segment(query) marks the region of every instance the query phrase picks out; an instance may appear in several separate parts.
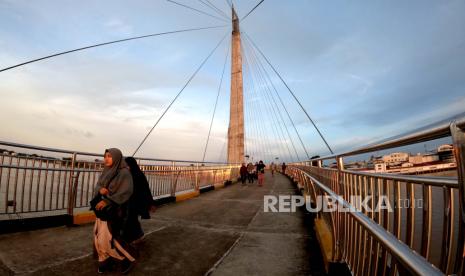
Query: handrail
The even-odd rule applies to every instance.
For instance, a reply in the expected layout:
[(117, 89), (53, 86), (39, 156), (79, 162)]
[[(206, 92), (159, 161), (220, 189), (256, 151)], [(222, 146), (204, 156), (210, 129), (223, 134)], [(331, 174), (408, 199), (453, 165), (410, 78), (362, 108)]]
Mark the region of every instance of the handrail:
[(442, 272), (417, 253), (409, 248), (407, 245), (400, 241), (394, 236), (361, 212), (351, 205), (340, 196), (327, 187), (322, 183), (303, 170), (298, 168), (307, 177), (323, 191), (334, 199), (345, 208), (350, 209), (349, 214), (353, 217), (370, 233), (394, 255), (396, 259), (402, 263), (409, 271), (418, 275), (444, 275)]
[[(38, 171), (45, 171), (68, 172), (102, 172), (102, 169), (87, 169), (57, 168), (35, 167), (25, 166), (5, 165), (1, 165), (0, 168), (12, 169)], [(217, 171), (222, 170), (229, 169), (229, 166), (225, 166), (224, 168), (215, 168), (215, 169), (207, 167), (201, 167), (197, 168), (189, 166), (185, 166), (178, 170), (141, 170), (145, 173), (155, 173), (159, 172), (168, 173), (182, 171), (202, 171), (200, 172), (207, 171)]]
[[(73, 215), (73, 209), (88, 206), (90, 200), (99, 175), (102, 171), (103, 163), (89, 161), (81, 162), (76, 159), (77, 153), (73, 152), (70, 160), (49, 160), (38, 159), (34, 157), (24, 156), (0, 155), (0, 185), (3, 192), (0, 196), (0, 217), (12, 214), (34, 213), (38, 216), (50, 215), (49, 211), (60, 212), (67, 210), (67, 215)], [(198, 190), (202, 187), (233, 180), (238, 172), (238, 166), (229, 164), (201, 166), (198, 162), (195, 166), (183, 164), (159, 165), (145, 164), (142, 161), (141, 168), (146, 175), (151, 191), (154, 196), (168, 195), (194, 188)]]
[[(0, 145), (19, 148), (31, 149), (36, 150), (53, 152), (57, 153), (74, 154), (86, 156), (94, 156), (103, 157), (103, 154), (99, 153), (94, 153), (68, 150), (53, 148), (37, 146), (16, 143), (4, 141), (0, 141)], [(224, 162), (199, 161), (185, 160), (176, 160), (164, 159), (154, 158), (134, 157), (137, 159), (147, 161), (171, 162), (188, 163), (211, 164), (229, 164)]]
[[(363, 172), (344, 169), (340, 171), (344, 173), (349, 173), (354, 175), (374, 177), (381, 179), (399, 181), (404, 182), (408, 182), (418, 184), (424, 184), (438, 187), (459, 188), (458, 183), (458, 179), (454, 178), (449, 178), (444, 177), (440, 178), (434, 177), (428, 176), (430, 177), (421, 176), (405, 175), (381, 173)], [(338, 169), (327, 168), (323, 169), (330, 171), (338, 172)]]
[(103, 154), (98, 154), (85, 152), (81, 152), (66, 150), (53, 148), (37, 146), (16, 143), (4, 141), (0, 141), (0, 145), (8, 146), (13, 147), (31, 149), (36, 150), (53, 152), (58, 153), (74, 154), (75, 153), (80, 155), (93, 156), (103, 156)]
[(458, 188), (458, 180), (453, 178), (439, 178), (419, 176), (405, 175), (400, 175), (381, 173), (374, 173), (360, 172), (349, 170), (341, 170), (341, 172), (350, 173), (354, 175), (367, 176), (376, 177), (380, 179), (392, 180), (396, 181), (407, 182), (418, 184), (424, 184), (439, 187)]
[(465, 129), (465, 112), (423, 127), (414, 130), (400, 135), (395, 136), (372, 143), (354, 150), (329, 155), (322, 157), (304, 161), (302, 162), (325, 160), (341, 157), (355, 155), (404, 146), (450, 136), (450, 124), (455, 121), (455, 123), (460, 129)]

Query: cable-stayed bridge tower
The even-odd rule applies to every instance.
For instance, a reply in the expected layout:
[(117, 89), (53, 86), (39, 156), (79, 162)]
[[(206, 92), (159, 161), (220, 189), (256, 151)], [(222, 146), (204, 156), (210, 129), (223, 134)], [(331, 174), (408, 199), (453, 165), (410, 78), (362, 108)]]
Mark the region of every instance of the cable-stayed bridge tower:
[(228, 131), (228, 144), (227, 159), (228, 163), (241, 163), (244, 159), (244, 117), (243, 94), (242, 56), (241, 53), (241, 39), (239, 25), (239, 20), (234, 8), (232, 7), (232, 38), (231, 73), (231, 82), (230, 105), (230, 119)]

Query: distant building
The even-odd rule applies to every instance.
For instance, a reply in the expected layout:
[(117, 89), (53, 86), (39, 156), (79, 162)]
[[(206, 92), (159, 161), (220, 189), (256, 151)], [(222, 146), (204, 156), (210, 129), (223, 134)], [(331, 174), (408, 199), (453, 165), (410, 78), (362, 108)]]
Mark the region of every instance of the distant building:
[[(313, 161), (311, 162), (312, 166), (319, 166), (319, 162), (321, 161)], [(318, 155), (314, 155), (316, 156), (313, 156), (312, 155), (311, 160), (314, 159), (320, 158), (320, 156)]]
[(403, 168), (415, 167), (414, 166), (414, 164), (410, 162), (405, 162), (407, 163), (404, 163), (400, 166)]
[[(446, 144), (438, 147), (437, 152), (433, 153), (423, 154), (419, 153), (415, 155), (410, 155), (409, 153), (399, 152), (393, 153), (379, 157), (372, 156), (368, 164), (374, 164), (372, 169), (367, 165), (366, 171), (374, 171), (378, 173), (390, 173), (413, 174), (419, 174), (440, 171), (453, 170), (456, 168), (456, 164), (454, 156), (454, 150), (452, 145)], [(356, 170), (357, 166), (357, 163), (353, 163), (350, 167)]]
[(391, 166), (401, 165), (401, 164), (409, 161), (409, 154), (407, 153), (402, 152), (398, 152), (396, 153), (392, 153), (388, 155), (384, 155), (382, 158), (384, 162)]
[(445, 162), (455, 162), (454, 150), (453, 146), (449, 144), (445, 144), (438, 147), (437, 152), (438, 156), (440, 161)]
[(414, 165), (422, 164), (426, 163), (430, 163), (439, 161), (439, 156), (436, 154), (427, 154), (423, 155), (419, 153), (418, 154), (413, 156), (409, 156), (408, 161), (410, 163)]
[(355, 161), (357, 162), (353, 162), (345, 164), (344, 166), (346, 169), (359, 170), (368, 168), (368, 163), (365, 161)]
[(446, 144), (439, 146), (437, 150), (438, 154), (440, 152), (449, 152), (453, 151), (454, 148), (453, 147), (451, 144)]
[(387, 170), (387, 164), (384, 160), (380, 158), (381, 159), (377, 159), (373, 160), (373, 161), (375, 172), (386, 172)]

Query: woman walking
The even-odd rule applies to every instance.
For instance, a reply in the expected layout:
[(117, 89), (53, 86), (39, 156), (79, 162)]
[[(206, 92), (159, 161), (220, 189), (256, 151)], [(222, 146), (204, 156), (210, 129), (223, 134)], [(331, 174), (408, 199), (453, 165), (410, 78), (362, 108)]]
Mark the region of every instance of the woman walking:
[(248, 183), (253, 183), (254, 181), (254, 172), (255, 166), (250, 162), (249, 164), (248, 162), (247, 169)]
[(91, 203), (92, 208), (96, 214), (97, 218), (94, 227), (94, 245), (98, 255), (99, 264), (98, 269), (98, 273), (103, 273), (109, 269), (113, 258), (119, 260), (121, 267), (121, 271), (124, 275), (131, 270), (135, 262), (133, 249), (123, 240), (121, 234), (127, 210), (127, 203), (133, 192), (133, 184), (131, 175), (123, 158), (121, 151), (115, 148), (110, 148), (105, 151), (104, 158), (104, 169), (98, 180), (94, 194), (95, 196)]
[(258, 184), (260, 187), (263, 186), (264, 181), (265, 177), (265, 166), (262, 160), (260, 160), (257, 166), (258, 180)]
[(270, 166), (271, 171), (272, 175), (273, 178), (274, 176), (274, 174), (276, 170), (276, 165), (273, 161)]
[(133, 182), (133, 193), (128, 202), (128, 210), (123, 232), (123, 237), (126, 242), (131, 243), (139, 241), (143, 238), (144, 234), (139, 220), (139, 216), (143, 219), (150, 219), (150, 210), (153, 204), (153, 199), (147, 179), (137, 163), (136, 159), (132, 157), (126, 157), (125, 161), (129, 168)]
[(254, 180), (255, 179), (259, 180), (258, 179), (258, 168), (259, 164), (257, 161), (254, 166), (255, 166)]
[(247, 166), (246, 168), (245, 163), (242, 163), (242, 164), (240, 168), (240, 176), (242, 185), (246, 185), (247, 175), (248, 171), (247, 170)]
[(282, 166), (282, 174), (286, 175), (285, 174), (285, 172), (287, 167), (285, 163), (283, 161)]

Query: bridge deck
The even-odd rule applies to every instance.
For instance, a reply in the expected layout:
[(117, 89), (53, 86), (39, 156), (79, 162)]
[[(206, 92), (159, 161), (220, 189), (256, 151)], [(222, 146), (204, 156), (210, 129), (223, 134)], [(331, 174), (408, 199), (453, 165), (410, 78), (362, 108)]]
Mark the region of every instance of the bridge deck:
[[(294, 189), (288, 179), (280, 174), (273, 178), (267, 173), (265, 187), (257, 187), (256, 183), (245, 186), (238, 184), (216, 191), (203, 194), (197, 198), (161, 207), (154, 213), (151, 220), (144, 221), (143, 226), (147, 235), (141, 247), (141, 255), (131, 275), (203, 275), (209, 271), (214, 275), (315, 275), (324, 274), (319, 248), (313, 234), (312, 220), (302, 211), (290, 213), (263, 213), (263, 195), (270, 194), (277, 195), (294, 194)], [(62, 227), (0, 236), (0, 274), (13, 273), (30, 273), (34, 275), (94, 275), (98, 266), (92, 255), (92, 225), (76, 227)]]

